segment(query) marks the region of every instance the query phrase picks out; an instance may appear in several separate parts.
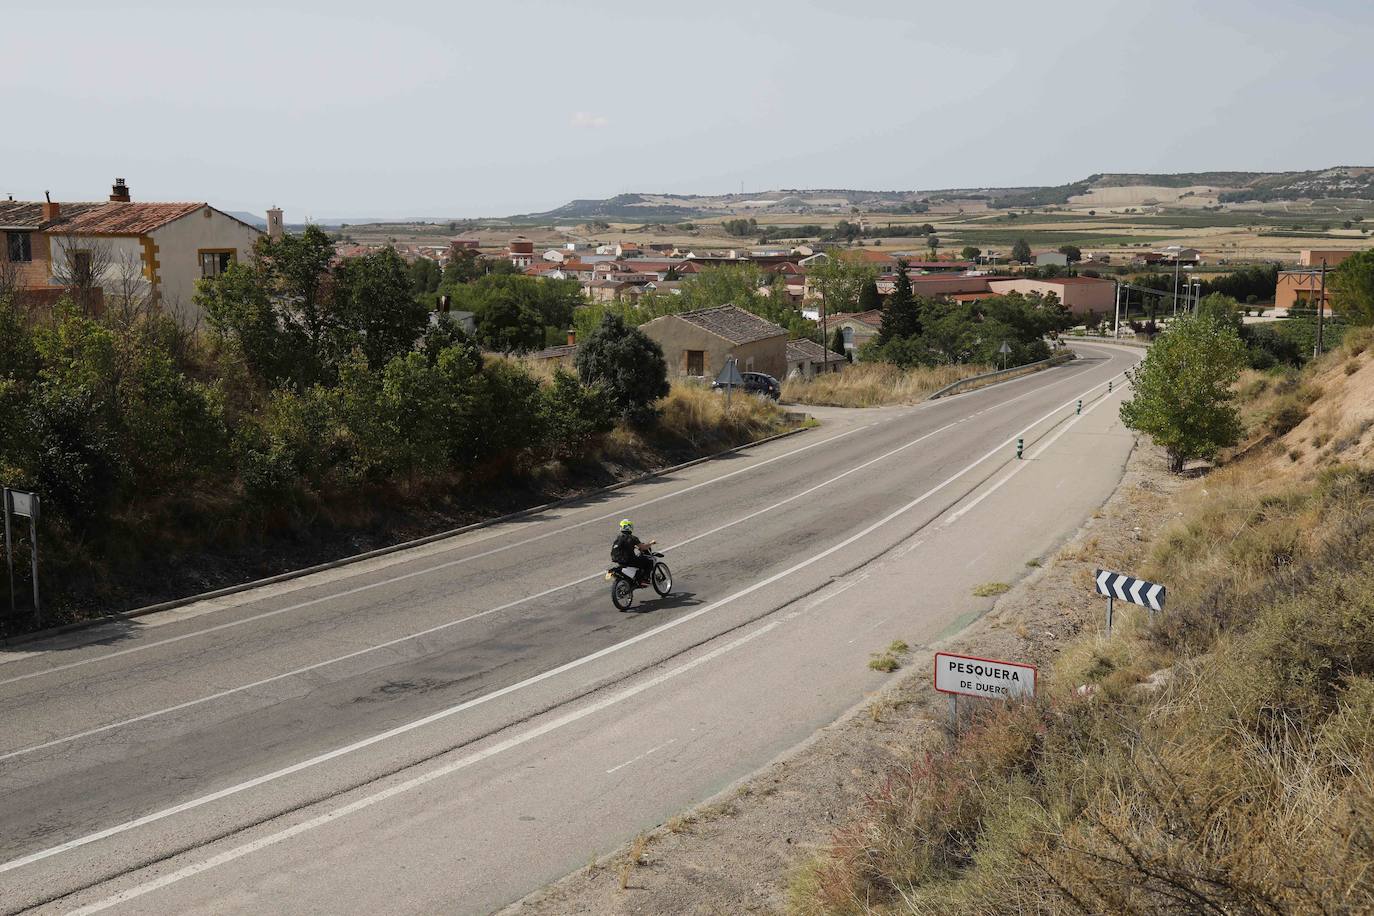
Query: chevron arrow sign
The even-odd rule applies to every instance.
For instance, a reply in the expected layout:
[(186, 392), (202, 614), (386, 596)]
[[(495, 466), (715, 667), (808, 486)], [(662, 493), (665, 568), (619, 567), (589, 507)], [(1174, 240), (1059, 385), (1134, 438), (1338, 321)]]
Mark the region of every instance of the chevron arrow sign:
[(1096, 589), (1102, 595), (1142, 606), (1154, 611), (1163, 611), (1166, 595), (1165, 586), (1117, 573), (1098, 569), (1095, 576)]

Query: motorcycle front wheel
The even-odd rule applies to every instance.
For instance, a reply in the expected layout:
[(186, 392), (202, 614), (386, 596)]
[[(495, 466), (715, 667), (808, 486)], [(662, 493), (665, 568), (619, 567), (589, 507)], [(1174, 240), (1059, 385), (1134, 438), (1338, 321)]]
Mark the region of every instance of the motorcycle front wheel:
[(667, 597), (672, 591), (672, 576), (669, 568), (665, 563), (657, 562), (654, 567), (651, 576), (651, 581), (654, 591), (660, 596)]
[(621, 611), (629, 610), (633, 601), (633, 589), (629, 582), (621, 578), (615, 578), (612, 584), (612, 601), (616, 608)]

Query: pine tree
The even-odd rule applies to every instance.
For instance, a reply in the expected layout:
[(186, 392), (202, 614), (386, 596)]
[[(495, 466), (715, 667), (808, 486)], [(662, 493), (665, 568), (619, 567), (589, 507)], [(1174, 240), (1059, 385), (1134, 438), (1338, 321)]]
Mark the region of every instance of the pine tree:
[(846, 360), (852, 361), (852, 354), (847, 350), (843, 328), (837, 327), (830, 341), (829, 349), (835, 353), (839, 354), (843, 354)]
[(882, 301), (877, 289), (875, 280), (869, 278), (861, 288), (858, 303), (859, 312), (876, 310), (882, 307)]
[(899, 261), (894, 291), (889, 298), (883, 312), (878, 343), (883, 344), (893, 340), (904, 339), (921, 334), (922, 329), (919, 311), (907, 272), (906, 262)]

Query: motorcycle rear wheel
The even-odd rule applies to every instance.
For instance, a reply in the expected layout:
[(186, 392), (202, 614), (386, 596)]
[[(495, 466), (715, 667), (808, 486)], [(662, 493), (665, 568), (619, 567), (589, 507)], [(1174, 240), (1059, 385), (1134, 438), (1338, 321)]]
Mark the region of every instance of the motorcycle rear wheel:
[(633, 602), (633, 589), (629, 582), (621, 578), (617, 578), (612, 581), (611, 594), (613, 603), (618, 610), (625, 611), (629, 609)]

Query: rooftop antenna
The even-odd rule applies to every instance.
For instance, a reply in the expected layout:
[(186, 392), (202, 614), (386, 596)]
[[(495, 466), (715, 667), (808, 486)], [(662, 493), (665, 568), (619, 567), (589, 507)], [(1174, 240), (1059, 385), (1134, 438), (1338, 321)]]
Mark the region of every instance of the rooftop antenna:
[(44, 195), (45, 193), (45, 202), (51, 203), (50, 195), (49, 191), (45, 190)]

